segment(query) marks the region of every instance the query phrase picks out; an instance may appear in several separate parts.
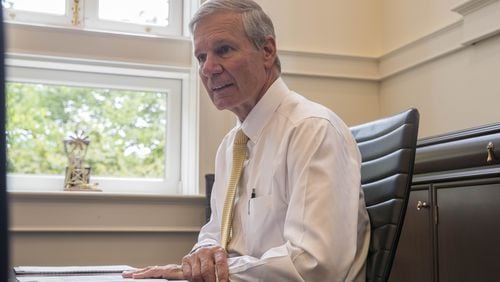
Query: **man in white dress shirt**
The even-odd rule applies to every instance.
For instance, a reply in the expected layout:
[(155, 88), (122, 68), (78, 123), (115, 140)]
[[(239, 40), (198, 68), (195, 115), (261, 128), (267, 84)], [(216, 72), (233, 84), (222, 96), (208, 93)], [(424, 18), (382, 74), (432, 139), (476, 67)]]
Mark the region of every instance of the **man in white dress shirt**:
[[(360, 184), (360, 153), (348, 127), (330, 110), (291, 91), (280, 77), (281, 71), (272, 21), (257, 4), (250, 0), (215, 0), (205, 2), (193, 18), (190, 25), (194, 41), (194, 54), (199, 63), (199, 75), (214, 105), (220, 110), (231, 110), (238, 119), (238, 123), (224, 138), (217, 152), (215, 178), (211, 201), (212, 212), (210, 221), (201, 229), (198, 242), (190, 253), (184, 257), (180, 265), (170, 265), (144, 268), (123, 276), (137, 278), (160, 277), (171, 279), (186, 279), (190, 281), (341, 281), (364, 281), (370, 233), (368, 217)], [(231, 173), (233, 139), (240, 128), (248, 137), (247, 156), (236, 194), (231, 238), (226, 251), (221, 246), (221, 220), (228, 180)]]

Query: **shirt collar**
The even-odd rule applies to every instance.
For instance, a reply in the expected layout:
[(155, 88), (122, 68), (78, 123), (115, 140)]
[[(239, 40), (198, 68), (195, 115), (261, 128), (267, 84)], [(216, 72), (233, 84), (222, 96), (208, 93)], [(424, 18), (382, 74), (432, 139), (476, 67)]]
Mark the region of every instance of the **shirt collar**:
[(289, 91), (288, 87), (284, 82), (280, 76), (269, 88), (247, 116), (241, 125), (243, 131), (253, 143), (257, 143), (263, 129), (271, 119), (273, 114), (279, 106)]

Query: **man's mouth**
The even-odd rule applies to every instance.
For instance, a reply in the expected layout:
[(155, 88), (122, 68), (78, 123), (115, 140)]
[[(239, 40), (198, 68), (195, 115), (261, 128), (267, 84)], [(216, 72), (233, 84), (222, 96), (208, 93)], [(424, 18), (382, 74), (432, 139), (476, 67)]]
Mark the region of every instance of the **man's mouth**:
[(219, 91), (224, 89), (233, 85), (233, 83), (226, 83), (228, 84), (224, 84), (216, 86), (212, 88), (212, 91)]

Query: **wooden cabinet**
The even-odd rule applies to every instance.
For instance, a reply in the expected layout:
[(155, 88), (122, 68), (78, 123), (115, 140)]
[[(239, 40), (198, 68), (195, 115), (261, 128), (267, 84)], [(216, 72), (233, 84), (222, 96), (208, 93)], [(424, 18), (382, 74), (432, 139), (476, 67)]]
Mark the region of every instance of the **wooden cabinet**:
[(438, 259), (438, 281), (498, 281), (498, 274), (500, 247), (500, 178), (436, 184), (436, 203), (439, 214), (439, 221), (437, 225)]
[[(414, 189), (410, 194), (407, 213), (405, 219), (396, 256), (390, 276), (390, 281), (409, 281), (410, 276), (412, 281), (432, 281), (433, 277), (433, 269), (432, 252), (433, 248), (432, 233), (432, 215), (430, 207), (421, 207), (424, 203), (428, 205), (430, 202), (430, 187), (425, 185), (418, 187), (414, 187)], [(417, 205), (420, 207), (417, 211)]]
[(500, 124), (487, 126), (420, 140), (418, 143), (413, 184), (405, 220), (389, 281), (454, 281), (498, 281), (498, 265), (500, 248)]

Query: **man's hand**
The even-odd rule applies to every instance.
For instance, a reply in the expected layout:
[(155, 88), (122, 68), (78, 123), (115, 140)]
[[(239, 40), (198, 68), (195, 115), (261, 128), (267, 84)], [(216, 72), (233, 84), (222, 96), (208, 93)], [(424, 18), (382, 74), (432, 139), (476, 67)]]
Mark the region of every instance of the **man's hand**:
[(192, 253), (185, 256), (182, 260), (182, 270), (184, 279), (194, 282), (203, 281), (211, 281), (227, 282), (229, 281), (228, 274), (228, 269), (227, 254), (225, 250), (218, 246), (210, 246), (201, 248)]
[(163, 266), (151, 266), (136, 270), (132, 271), (126, 271), (121, 274), (125, 278), (143, 279), (146, 278), (157, 278), (172, 279), (181, 280), (185, 279), (183, 274), (181, 265), (171, 264)]

